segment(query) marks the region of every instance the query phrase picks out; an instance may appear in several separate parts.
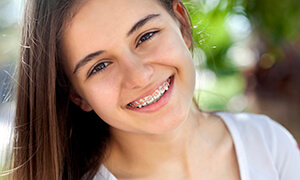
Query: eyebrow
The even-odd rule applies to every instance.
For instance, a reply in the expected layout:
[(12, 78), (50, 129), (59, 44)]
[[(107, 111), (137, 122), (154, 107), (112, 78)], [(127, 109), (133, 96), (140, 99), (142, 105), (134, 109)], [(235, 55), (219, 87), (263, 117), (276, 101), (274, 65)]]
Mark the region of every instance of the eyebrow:
[(101, 54), (105, 52), (106, 51), (99, 50), (101, 51), (97, 51), (88, 55), (81, 60), (77, 64), (73, 72), (74, 75), (79, 69), (90, 61), (95, 57), (100, 55)]
[[(157, 18), (161, 15), (159, 14), (150, 14), (140, 20), (135, 24), (134, 25), (131, 29), (127, 34), (127, 38), (129, 36), (143, 26), (148, 22)], [(86, 56), (81, 60), (78, 62), (74, 69), (73, 74), (77, 73), (79, 69), (85, 65), (89, 62), (95, 57), (100, 55), (101, 54), (105, 52), (106, 51), (101, 50), (99, 51), (97, 51)]]
[(148, 22), (151, 20), (158, 18), (160, 15), (161, 14), (151, 14), (147, 16), (137, 22), (131, 29), (127, 34), (127, 38), (129, 36), (143, 26)]

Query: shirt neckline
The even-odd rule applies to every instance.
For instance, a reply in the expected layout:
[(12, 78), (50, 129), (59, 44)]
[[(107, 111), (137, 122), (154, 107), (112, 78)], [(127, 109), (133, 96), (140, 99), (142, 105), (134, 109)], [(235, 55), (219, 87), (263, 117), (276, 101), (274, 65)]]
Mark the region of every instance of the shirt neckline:
[[(238, 163), (239, 171), (240, 176), (241, 180), (248, 180), (249, 178), (249, 174), (248, 170), (247, 161), (244, 148), (242, 144), (242, 139), (241, 141), (240, 135), (232, 119), (232, 117), (229, 117), (229, 114), (224, 112), (218, 112), (214, 113), (216, 116), (220, 117), (227, 127), (231, 136), (232, 137)], [(105, 180), (117, 180), (117, 178), (103, 165), (101, 165), (99, 172), (103, 176)]]

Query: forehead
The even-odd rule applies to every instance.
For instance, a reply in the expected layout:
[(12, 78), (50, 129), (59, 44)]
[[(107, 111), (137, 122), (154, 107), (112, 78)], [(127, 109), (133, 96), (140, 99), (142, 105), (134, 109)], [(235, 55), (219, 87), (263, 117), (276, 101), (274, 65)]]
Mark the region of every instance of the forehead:
[[(67, 59), (78, 59), (82, 55), (93, 49), (105, 49), (110, 44), (114, 44), (125, 38), (128, 32), (133, 25), (142, 18), (150, 14), (167, 14), (167, 13), (160, 3), (156, 0), (89, 0), (81, 7), (80, 7), (76, 14), (68, 25), (63, 38), (63, 45), (67, 51)], [(73, 49), (80, 49), (80, 51), (73, 51)], [(102, 45), (106, 47), (98, 47)]]
[(92, 28), (96, 31), (102, 31), (103, 34), (106, 30), (108, 35), (114, 32), (122, 33), (122, 31), (128, 30), (128, 26), (131, 25), (141, 18), (150, 13), (158, 13), (165, 9), (163, 8), (157, 0), (90, 0), (85, 3), (83, 7), (79, 8), (79, 10), (69, 24), (67, 28), (67, 34), (75, 33), (84, 35), (88, 31), (90, 32)]

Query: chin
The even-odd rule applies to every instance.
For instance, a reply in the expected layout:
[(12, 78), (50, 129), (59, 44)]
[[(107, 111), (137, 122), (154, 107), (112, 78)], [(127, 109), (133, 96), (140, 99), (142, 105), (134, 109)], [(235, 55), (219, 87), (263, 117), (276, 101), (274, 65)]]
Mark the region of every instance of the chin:
[(151, 124), (151, 127), (149, 127), (149, 131), (148, 132), (152, 134), (166, 134), (171, 132), (179, 128), (186, 121), (188, 114), (189, 111), (187, 110), (183, 111), (185, 112), (178, 113), (164, 117), (165, 118), (156, 119), (158, 120)]

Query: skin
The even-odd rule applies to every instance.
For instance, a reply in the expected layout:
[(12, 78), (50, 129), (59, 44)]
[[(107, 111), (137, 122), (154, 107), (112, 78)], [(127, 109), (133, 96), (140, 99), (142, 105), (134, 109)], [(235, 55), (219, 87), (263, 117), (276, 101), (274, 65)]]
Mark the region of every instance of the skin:
[[(194, 67), (189, 49), (191, 42), (178, 19), (184, 24), (188, 22), (181, 6), (175, 1), (173, 5), (177, 19), (171, 16), (156, 0), (90, 0), (82, 7), (74, 17), (67, 28), (63, 40), (63, 47), (65, 58), (65, 71), (72, 84), (71, 100), (85, 111), (93, 110), (106, 122), (111, 126), (112, 139), (107, 152), (107, 159), (103, 164), (119, 179), (199, 179), (199, 177), (206, 179), (238, 179), (239, 175), (236, 157), (232, 140), (227, 128), (219, 118), (200, 112), (191, 106), (195, 83), (195, 72)], [(127, 104), (150, 93), (170, 77), (174, 76), (173, 89), (166, 105), (153, 112), (146, 112), (134, 111), (128, 108)], [(132, 33), (128, 35), (134, 24), (144, 18), (153, 14), (158, 17), (152, 19)], [(74, 73), (74, 69), (83, 58), (92, 53), (104, 51), (87, 62)], [(99, 63), (106, 65), (105, 70), (90, 74)], [(149, 32), (154, 32), (151, 38), (140, 43), (137, 42)]]

